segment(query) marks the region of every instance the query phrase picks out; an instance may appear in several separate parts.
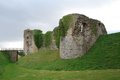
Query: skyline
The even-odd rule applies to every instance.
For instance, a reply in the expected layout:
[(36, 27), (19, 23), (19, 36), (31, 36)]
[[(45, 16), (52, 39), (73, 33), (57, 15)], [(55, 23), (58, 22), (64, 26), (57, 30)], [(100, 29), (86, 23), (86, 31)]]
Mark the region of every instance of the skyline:
[(58, 27), (59, 19), (61, 18), (65, 15), (73, 13), (76, 13), (83, 14), (91, 18), (99, 20), (104, 24), (106, 28), (108, 33), (111, 33), (120, 32), (120, 25), (119, 21), (120, 17), (120, 13), (119, 9), (120, 5), (120, 1), (118, 0), (78, 0), (63, 0), (65, 1), (55, 0), (51, 1), (47, 0), (14, 0), (8, 1), (10, 0), (3, 0), (5, 1), (0, 1), (0, 29), (0, 48), (23, 48), (23, 31), (26, 29), (39, 29), (43, 31), (43, 33), (50, 30), (51, 32), (57, 25)]

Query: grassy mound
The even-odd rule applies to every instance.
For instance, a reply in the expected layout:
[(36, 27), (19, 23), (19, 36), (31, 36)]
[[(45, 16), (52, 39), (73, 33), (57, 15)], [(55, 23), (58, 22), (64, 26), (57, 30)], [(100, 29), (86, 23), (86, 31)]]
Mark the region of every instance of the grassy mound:
[(67, 60), (63, 60), (59, 58), (59, 55), (58, 51), (45, 50), (41, 50), (39, 53), (29, 55), (22, 58), (20, 60), (18, 63), (20, 66), (27, 68), (41, 70), (84, 70), (88, 69), (86, 70), (95, 69), (120, 69), (120, 33), (114, 33), (116, 34), (111, 34), (102, 36), (98, 39), (95, 45), (91, 48), (87, 54), (86, 54), (81, 58)]

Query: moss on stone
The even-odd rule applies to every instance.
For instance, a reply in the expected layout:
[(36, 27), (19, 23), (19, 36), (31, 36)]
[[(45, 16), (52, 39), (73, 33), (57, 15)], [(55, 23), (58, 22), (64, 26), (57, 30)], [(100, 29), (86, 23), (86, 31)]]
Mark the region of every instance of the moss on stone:
[(92, 32), (94, 35), (97, 35), (97, 25), (96, 21), (91, 19), (90, 21)]
[(35, 45), (36, 45), (38, 49), (42, 47), (43, 45), (43, 35), (41, 30), (35, 29), (34, 31), (33, 29), (33, 34)]
[(65, 16), (61, 19), (60, 19), (59, 23), (60, 33), (61, 38), (62, 37), (66, 36), (67, 31), (69, 28), (73, 20), (73, 18), (71, 14)]

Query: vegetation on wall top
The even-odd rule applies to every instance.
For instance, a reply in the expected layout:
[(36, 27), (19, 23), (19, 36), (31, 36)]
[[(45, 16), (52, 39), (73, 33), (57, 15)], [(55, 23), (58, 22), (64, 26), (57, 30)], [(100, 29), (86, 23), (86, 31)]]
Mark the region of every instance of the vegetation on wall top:
[(35, 45), (36, 45), (38, 49), (42, 47), (43, 45), (43, 35), (41, 30), (34, 29), (36, 30), (33, 30), (34, 39)]
[(60, 31), (59, 27), (55, 27), (53, 31), (54, 33), (54, 37), (57, 48), (59, 48), (60, 42)]
[[(57, 47), (59, 48), (60, 42), (60, 37), (64, 37), (66, 34), (68, 29), (71, 24), (72, 20), (73, 20), (72, 15), (68, 15), (64, 16), (61, 20), (60, 18), (59, 25), (59, 26), (55, 28), (54, 27), (53, 33), (55, 34), (53, 34), (55, 41)], [(45, 47), (49, 47), (52, 42), (52, 35), (51, 37), (52, 33), (53, 32), (49, 31), (45, 34), (43, 35), (41, 30), (33, 30), (34, 34), (35, 45), (39, 48), (41, 48), (43, 45), (43, 43)]]
[(48, 33), (47, 31), (45, 35), (44, 33), (44, 41), (45, 47), (49, 47), (52, 42), (52, 31), (48, 31)]
[(64, 16), (61, 20), (60, 18), (59, 24), (60, 32), (60, 36), (63, 37), (65, 36), (69, 27), (70, 26), (73, 19), (72, 15), (68, 15)]

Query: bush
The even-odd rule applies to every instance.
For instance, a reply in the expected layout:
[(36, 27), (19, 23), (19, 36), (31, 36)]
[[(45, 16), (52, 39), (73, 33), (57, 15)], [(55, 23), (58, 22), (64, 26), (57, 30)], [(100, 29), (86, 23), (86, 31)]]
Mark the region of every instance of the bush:
[(18, 52), (18, 55), (23, 56), (25, 56), (25, 53), (23, 52)]

